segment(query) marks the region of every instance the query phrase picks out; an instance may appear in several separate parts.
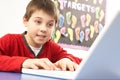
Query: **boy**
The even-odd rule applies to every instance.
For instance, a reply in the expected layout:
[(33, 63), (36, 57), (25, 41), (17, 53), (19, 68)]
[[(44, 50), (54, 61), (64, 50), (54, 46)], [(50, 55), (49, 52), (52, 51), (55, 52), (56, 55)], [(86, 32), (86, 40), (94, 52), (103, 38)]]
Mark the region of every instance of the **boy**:
[(62, 70), (66, 71), (67, 70), (71, 71), (75, 71), (80, 63), (82, 59), (80, 59), (70, 54), (66, 54), (68, 53), (62, 48), (51, 40), (52, 31), (53, 31), (58, 22), (58, 15), (57, 10), (54, 4), (51, 0), (31, 0), (26, 9), (26, 12), (23, 18), (23, 22), (26, 27), (27, 27), (27, 31), (26, 31), (22, 34), (7, 34), (1, 38), (0, 39), (0, 71), (6, 71), (21, 72), (22, 67), (23, 68), (38, 69), (55, 70), (59, 68)]

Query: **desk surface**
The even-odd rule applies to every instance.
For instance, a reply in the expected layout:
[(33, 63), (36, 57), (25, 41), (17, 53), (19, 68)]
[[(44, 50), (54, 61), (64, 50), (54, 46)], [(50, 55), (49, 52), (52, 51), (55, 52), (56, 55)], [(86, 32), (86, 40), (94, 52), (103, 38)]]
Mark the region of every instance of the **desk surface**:
[(64, 79), (52, 78), (43, 76), (39, 76), (26, 74), (17, 73), (7, 72), (0, 72), (0, 80), (62, 80)]

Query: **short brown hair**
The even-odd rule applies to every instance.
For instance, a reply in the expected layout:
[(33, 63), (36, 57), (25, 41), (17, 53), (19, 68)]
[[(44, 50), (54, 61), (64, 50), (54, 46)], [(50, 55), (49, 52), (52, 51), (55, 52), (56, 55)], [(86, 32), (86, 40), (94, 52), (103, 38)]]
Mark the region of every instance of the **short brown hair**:
[(24, 16), (28, 21), (29, 19), (33, 13), (37, 10), (41, 10), (45, 11), (48, 15), (53, 16), (55, 19), (57, 25), (58, 21), (58, 11), (54, 3), (50, 0), (31, 0), (27, 6), (26, 8), (26, 12)]

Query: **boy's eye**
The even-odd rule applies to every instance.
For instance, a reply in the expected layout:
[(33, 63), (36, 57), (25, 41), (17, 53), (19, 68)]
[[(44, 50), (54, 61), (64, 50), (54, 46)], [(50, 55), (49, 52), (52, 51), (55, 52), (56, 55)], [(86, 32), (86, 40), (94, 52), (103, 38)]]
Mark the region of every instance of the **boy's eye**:
[(54, 25), (54, 23), (49, 23), (47, 26), (50, 28), (52, 28)]
[(53, 26), (53, 23), (49, 23), (48, 25), (49, 27)]
[(35, 19), (35, 23), (40, 24), (41, 22), (42, 21), (36, 20)]

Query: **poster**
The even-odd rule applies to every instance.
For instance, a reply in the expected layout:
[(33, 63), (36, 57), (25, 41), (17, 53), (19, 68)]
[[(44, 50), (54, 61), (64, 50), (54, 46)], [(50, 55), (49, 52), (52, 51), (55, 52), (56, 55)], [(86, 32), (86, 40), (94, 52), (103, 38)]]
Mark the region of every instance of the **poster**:
[(56, 28), (52, 37), (54, 41), (63, 47), (77, 49), (85, 50), (89, 50), (89, 49), (93, 43), (96, 38), (104, 27), (105, 25), (105, 16), (106, 10), (105, 12), (106, 6), (106, 0), (53, 0), (56, 6), (59, 10), (60, 13), (58, 26)]

